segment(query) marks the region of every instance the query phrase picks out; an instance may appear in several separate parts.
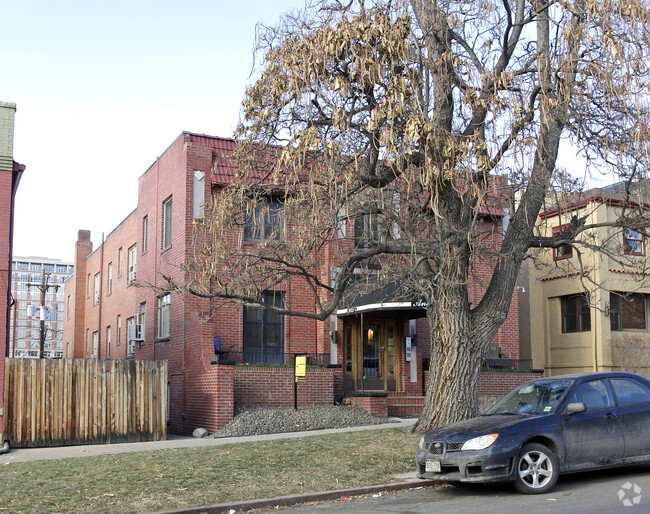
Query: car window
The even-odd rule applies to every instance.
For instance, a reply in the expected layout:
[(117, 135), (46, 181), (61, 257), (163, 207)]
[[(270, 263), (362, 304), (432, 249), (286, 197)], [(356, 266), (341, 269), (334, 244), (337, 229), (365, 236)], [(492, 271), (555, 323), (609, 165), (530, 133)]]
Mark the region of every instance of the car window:
[(612, 378), (611, 382), (619, 405), (623, 405), (650, 401), (650, 392), (645, 385), (633, 379), (623, 378)]
[(509, 414), (523, 414), (544, 415), (552, 413), (567, 390), (573, 382), (570, 380), (548, 380), (524, 384), (516, 388), (501, 399), (485, 413), (486, 415)]
[(613, 398), (605, 380), (593, 380), (588, 382), (581, 384), (574, 393), (570, 399), (570, 403), (583, 402), (588, 410), (611, 407), (614, 406)]

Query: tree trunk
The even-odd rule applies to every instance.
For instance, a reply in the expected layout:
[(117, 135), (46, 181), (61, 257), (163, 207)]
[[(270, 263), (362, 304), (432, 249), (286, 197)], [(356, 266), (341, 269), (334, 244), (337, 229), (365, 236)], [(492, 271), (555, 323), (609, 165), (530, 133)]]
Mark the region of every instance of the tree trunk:
[(430, 302), (427, 314), (431, 337), (431, 354), (428, 384), (422, 413), (414, 428), (415, 432), (424, 432), (436, 427), (465, 419), (476, 415), (478, 403), (477, 391), (480, 369), (485, 351), (490, 341), (475, 337), (471, 328), (469, 305), (465, 286), (448, 289), (444, 295)]

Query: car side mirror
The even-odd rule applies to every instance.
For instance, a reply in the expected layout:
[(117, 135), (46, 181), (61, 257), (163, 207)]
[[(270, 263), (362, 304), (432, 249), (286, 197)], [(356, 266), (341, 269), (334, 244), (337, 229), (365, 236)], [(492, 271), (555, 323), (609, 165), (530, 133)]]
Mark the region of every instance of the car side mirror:
[(567, 406), (566, 411), (565, 411), (567, 415), (572, 415), (577, 413), (581, 413), (586, 411), (586, 405), (582, 402), (577, 402), (573, 403), (569, 403)]

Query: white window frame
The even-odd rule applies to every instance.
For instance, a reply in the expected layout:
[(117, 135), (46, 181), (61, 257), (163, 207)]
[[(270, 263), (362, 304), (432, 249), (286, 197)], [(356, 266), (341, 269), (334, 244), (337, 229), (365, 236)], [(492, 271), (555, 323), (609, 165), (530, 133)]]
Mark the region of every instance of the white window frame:
[(109, 262), (107, 268), (107, 296), (110, 296), (112, 293), (113, 270), (112, 262)]
[(127, 343), (127, 356), (133, 356), (135, 352), (135, 341), (128, 339), (128, 335), (131, 331), (129, 329), (130, 325), (134, 325), (136, 321), (136, 317), (131, 317), (127, 319), (126, 323), (127, 327), (127, 332), (126, 330), (128, 342)]
[(99, 272), (94, 275), (94, 287), (93, 304), (95, 305), (99, 304), (100, 298), (100, 282), (101, 278)]
[(136, 278), (137, 253), (137, 245), (135, 244), (128, 248), (128, 284), (135, 282)]
[(171, 320), (171, 293), (167, 293), (157, 297), (157, 338), (167, 338), (170, 336)]
[(142, 232), (143, 230), (142, 239), (142, 252), (143, 254), (147, 252), (148, 246), (148, 215), (143, 216), (142, 227)]
[(162, 206), (162, 250), (170, 247), (172, 243), (172, 221), (173, 197), (171, 196), (163, 201)]
[(92, 357), (93, 359), (97, 359), (99, 355), (99, 331), (94, 331), (92, 335), (93, 343), (93, 348)]

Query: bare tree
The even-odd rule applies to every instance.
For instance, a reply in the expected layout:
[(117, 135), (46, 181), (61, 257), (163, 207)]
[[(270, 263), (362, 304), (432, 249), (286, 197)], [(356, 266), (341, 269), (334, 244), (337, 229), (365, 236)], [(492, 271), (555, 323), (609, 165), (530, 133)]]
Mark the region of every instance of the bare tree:
[[(238, 180), (220, 190), (197, 231), (197, 260), (186, 265), (194, 280), (178, 287), (200, 296), (265, 305), (261, 292), (287, 280), (303, 281), (313, 292), (315, 308), (309, 312), (268, 304), (278, 312), (324, 320), (333, 313), (361, 269), (399, 285), (425, 299), (431, 338), (430, 380), (418, 431), (469, 417), (476, 413), (478, 376), (487, 348), (507, 316), (519, 267), (531, 249), (576, 244), (588, 228), (584, 217), (573, 217), (562, 232), (551, 237), (539, 237), (533, 231), (541, 209), (556, 196), (547, 194), (561, 186), (565, 195), (577, 182), (556, 165), (561, 140), (570, 141), (586, 161), (590, 172), (602, 172), (638, 183), (648, 166), (648, 2), (639, 0), (596, 0), (360, 1), (316, 3), (303, 12), (284, 16), (279, 26), (260, 28), (258, 43), (259, 68), (244, 100), (235, 158)], [(282, 198), (285, 234), (267, 233), (253, 251), (232, 237), (251, 219), (278, 216), (271, 200)], [(492, 258), (493, 273), (480, 302), (470, 306), (467, 289), (475, 259)], [(508, 207), (511, 219), (502, 241), (482, 220), (492, 211)], [(362, 232), (362, 244), (350, 237), (353, 224)], [(635, 227), (645, 227), (646, 219), (636, 219)]]

